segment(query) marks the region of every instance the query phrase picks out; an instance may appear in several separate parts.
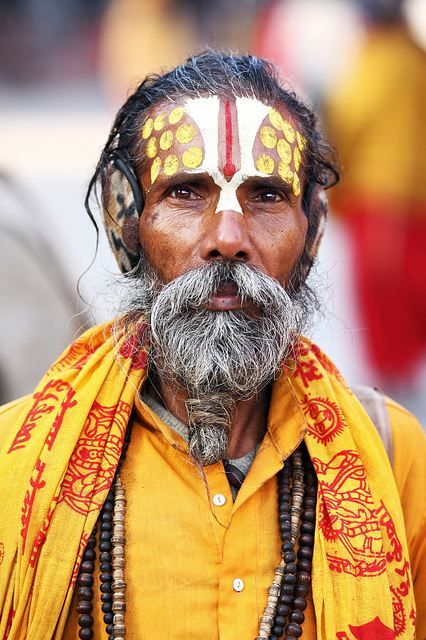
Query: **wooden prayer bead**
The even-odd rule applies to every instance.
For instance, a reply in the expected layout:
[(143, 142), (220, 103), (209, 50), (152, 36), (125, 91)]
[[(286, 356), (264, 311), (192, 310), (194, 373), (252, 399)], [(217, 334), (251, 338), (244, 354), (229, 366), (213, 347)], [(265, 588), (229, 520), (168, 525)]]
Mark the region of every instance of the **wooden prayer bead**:
[(297, 638), (301, 636), (302, 634), (302, 630), (300, 625), (296, 623), (289, 623), (286, 628), (286, 632), (287, 636), (291, 637), (295, 637)]

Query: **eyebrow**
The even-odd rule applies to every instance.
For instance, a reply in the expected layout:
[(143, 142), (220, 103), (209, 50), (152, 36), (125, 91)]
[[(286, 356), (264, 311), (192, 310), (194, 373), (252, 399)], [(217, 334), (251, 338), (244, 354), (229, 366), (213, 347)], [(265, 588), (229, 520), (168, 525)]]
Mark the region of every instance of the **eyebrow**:
[(244, 178), (243, 183), (260, 183), (266, 187), (273, 187), (281, 190), (287, 192), (292, 192), (292, 185), (282, 180), (279, 175), (274, 175), (260, 176), (256, 175), (254, 176), (248, 176)]
[(150, 191), (158, 187), (162, 189), (171, 187), (178, 184), (190, 184), (207, 178), (211, 180), (212, 179), (208, 172), (200, 172), (194, 173), (190, 172), (180, 172), (170, 176), (165, 176), (164, 174), (160, 174), (157, 179), (146, 191)]

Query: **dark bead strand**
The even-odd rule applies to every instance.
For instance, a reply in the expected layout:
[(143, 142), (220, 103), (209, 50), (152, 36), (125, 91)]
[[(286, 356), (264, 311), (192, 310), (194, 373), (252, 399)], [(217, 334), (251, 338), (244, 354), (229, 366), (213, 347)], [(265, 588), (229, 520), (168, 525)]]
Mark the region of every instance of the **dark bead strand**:
[(95, 567), (96, 549), (96, 526), (89, 539), (85, 550), (84, 550), (77, 579), (77, 596), (78, 602), (77, 606), (78, 618), (78, 628), (79, 626), (78, 637), (82, 640), (92, 640), (94, 636), (93, 625), (93, 617), (92, 613), (93, 607), (93, 584), (94, 580), (93, 576)]
[(308, 595), (310, 586), (314, 540), (317, 488), (315, 472), (309, 457), (305, 449), (303, 457), (305, 472), (305, 488), (299, 540), (299, 547), (297, 553), (297, 562), (296, 585), (294, 591), (294, 597), (291, 606), (290, 621), (286, 628), (286, 639), (302, 637), (302, 625), (305, 619), (304, 612), (307, 606), (307, 601), (306, 596)]
[(107, 636), (112, 632), (113, 613), (112, 610), (112, 591), (111, 587), (112, 577), (112, 557), (111, 553), (112, 545), (111, 541), (112, 533), (112, 524), (114, 501), (114, 485), (112, 485), (100, 513), (100, 528), (99, 545), (102, 550), (100, 554), (100, 585), (103, 619)]
[(277, 607), (269, 639), (272, 640), (279, 640), (282, 636), (291, 614), (291, 604), (296, 581), (296, 555), (292, 541), (291, 528), (291, 517), (292, 495), (290, 484), (294, 471), (299, 474), (303, 473), (303, 468), (294, 468), (291, 457), (286, 462), (283, 469), (278, 475), (279, 488), (278, 493), (278, 508), (282, 555), (284, 562), (284, 573)]
[(112, 553), (113, 520), (115, 493), (115, 480), (120, 471), (126, 456), (130, 442), (132, 421), (130, 419), (126, 432), (120, 458), (114, 479), (100, 514), (100, 535), (99, 539), (100, 557), (100, 576), (101, 608), (107, 636), (109, 640), (114, 640), (114, 629), (113, 594), (112, 588), (113, 578)]

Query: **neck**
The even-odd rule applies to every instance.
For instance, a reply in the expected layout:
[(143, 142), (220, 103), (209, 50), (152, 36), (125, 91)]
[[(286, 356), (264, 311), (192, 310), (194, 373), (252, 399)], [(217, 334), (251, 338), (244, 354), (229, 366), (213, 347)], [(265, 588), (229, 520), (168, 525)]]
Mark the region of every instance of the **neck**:
[[(266, 430), (269, 403), (270, 389), (268, 386), (252, 399), (238, 403), (232, 419), (228, 449), (226, 457), (232, 459), (238, 458), (253, 450), (262, 439)], [(149, 383), (149, 392), (157, 398), (167, 409), (173, 415), (183, 423), (187, 423), (187, 414), (185, 404), (188, 394), (182, 390), (177, 390), (161, 379), (157, 379), (155, 384)]]

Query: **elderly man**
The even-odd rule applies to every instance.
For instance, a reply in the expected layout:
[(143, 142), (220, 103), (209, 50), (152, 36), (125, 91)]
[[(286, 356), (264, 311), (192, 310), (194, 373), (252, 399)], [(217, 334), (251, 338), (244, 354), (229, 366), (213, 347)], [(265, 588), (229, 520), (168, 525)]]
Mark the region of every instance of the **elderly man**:
[(371, 420), (328, 357), (300, 334), (314, 302), (305, 280), (316, 254), (326, 211), (324, 192), (338, 177), (312, 112), (291, 92), (280, 86), (269, 64), (252, 57), (206, 53), (162, 76), (147, 78), (120, 110), (88, 191), (100, 184), (107, 232), (130, 289), (128, 311), (113, 323), (92, 329), (70, 347), (49, 370), (32, 395), (5, 407), (1, 416), (2, 503), (0, 586), (2, 638), (128, 639), (159, 638), (310, 638), (349, 640), (361, 638), (414, 638), (417, 612), (417, 637), (425, 637), (425, 623), (418, 620), (425, 603), (423, 435), (413, 416), (387, 399)]

